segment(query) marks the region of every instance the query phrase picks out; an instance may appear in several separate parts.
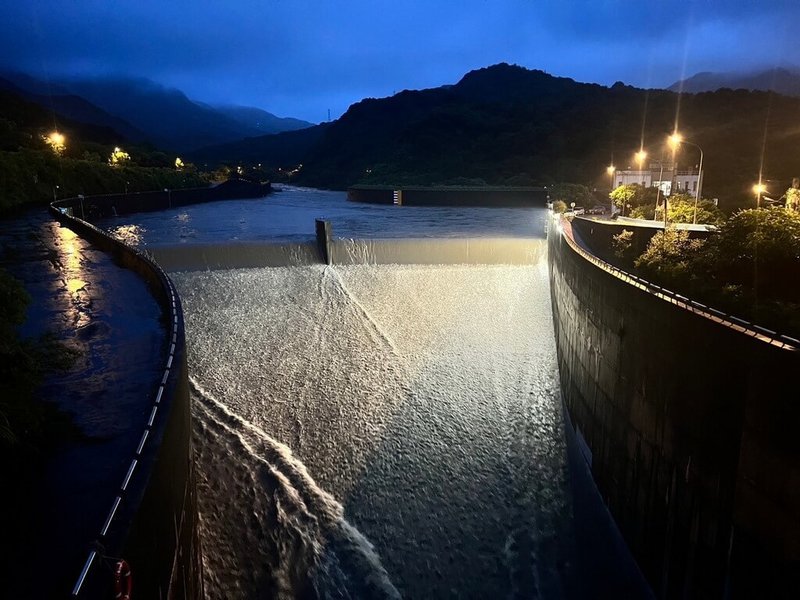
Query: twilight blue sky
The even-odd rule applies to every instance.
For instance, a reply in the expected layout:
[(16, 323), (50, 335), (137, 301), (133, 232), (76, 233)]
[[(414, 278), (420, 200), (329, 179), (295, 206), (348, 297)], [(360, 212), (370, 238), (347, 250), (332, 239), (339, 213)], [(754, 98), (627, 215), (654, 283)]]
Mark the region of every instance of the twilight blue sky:
[(618, 80), (641, 87), (666, 87), (678, 79), (702, 71), (744, 71), (782, 65), (800, 65), (800, 0), (339, 0), (156, 0), (25, 0), (6, 4), (0, 23), (0, 66), (44, 76), (126, 75), (144, 77), (184, 90), (193, 99), (214, 103), (232, 103), (258, 106), (281, 116), (293, 116), (316, 122), (341, 115), (349, 105), (365, 97), (383, 97), (404, 89), (417, 89), (457, 82), (467, 71), (504, 61), (583, 81), (610, 85)]

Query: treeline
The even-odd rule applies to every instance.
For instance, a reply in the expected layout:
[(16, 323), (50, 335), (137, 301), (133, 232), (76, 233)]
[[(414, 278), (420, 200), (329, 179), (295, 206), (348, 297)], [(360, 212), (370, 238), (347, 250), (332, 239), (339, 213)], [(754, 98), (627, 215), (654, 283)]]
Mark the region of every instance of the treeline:
[(770, 329), (800, 339), (800, 212), (787, 210), (781, 207), (740, 210), (723, 222), (706, 240), (690, 238), (688, 232), (672, 228), (656, 233), (640, 256), (632, 255), (632, 232), (625, 230), (614, 238), (616, 257), (622, 268), (634, 270), (645, 278), (696, 300)]
[[(263, 155), (265, 164), (287, 167), (303, 163), (292, 179), (305, 185), (342, 189), (358, 183), (399, 185), (450, 184), (465, 180), (496, 185), (548, 185), (563, 181), (581, 183), (592, 189), (609, 189), (606, 168), (612, 161), (618, 169), (636, 166), (632, 155), (644, 145), (650, 160), (671, 159), (670, 149), (663, 147), (677, 120), (685, 139), (704, 149), (704, 195), (718, 198), (725, 213), (753, 204), (752, 184), (760, 180), (777, 180), (776, 187), (785, 189), (792, 177), (800, 173), (800, 163), (795, 150), (800, 143), (800, 100), (765, 92), (730, 90), (683, 96), (663, 90), (640, 90), (619, 83), (610, 88), (582, 83), (510, 65), (498, 65), (469, 73), (456, 85), (420, 91), (406, 91), (386, 99), (367, 99), (353, 105), (340, 119), (321, 128), (282, 135), (280, 146), (274, 137), (255, 138), (204, 153), (204, 158), (246, 156), (251, 160)], [(695, 169), (700, 159), (697, 148), (683, 144), (676, 158), (680, 169)], [(292, 148), (282, 164), (280, 151), (282, 143)]]
[[(115, 148), (124, 144), (119, 135), (107, 128), (76, 123), (49, 113), (41, 107), (6, 91), (0, 91), (0, 164), (0, 213), (21, 205), (47, 203), (55, 198), (106, 193), (115, 193), (205, 186), (209, 178), (188, 164), (176, 169), (176, 157), (171, 157), (149, 146), (126, 147), (121, 151), (125, 158), (112, 166), (110, 160)], [(59, 143), (53, 142), (52, 137), (57, 131)]]

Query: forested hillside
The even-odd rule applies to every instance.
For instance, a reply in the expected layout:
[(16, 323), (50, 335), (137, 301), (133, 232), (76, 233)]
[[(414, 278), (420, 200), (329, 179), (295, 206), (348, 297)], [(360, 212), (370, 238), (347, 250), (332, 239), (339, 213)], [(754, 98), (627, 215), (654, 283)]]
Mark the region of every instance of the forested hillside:
[(206, 184), (205, 178), (196, 172), (190, 164), (176, 169), (175, 155), (168, 155), (150, 146), (126, 144), (123, 136), (111, 128), (94, 126), (67, 119), (19, 96), (9, 90), (0, 90), (0, 212), (20, 205), (48, 202), (58, 197), (104, 193), (201, 186)]
[[(255, 138), (202, 151), (204, 162), (246, 160), (284, 167), (303, 165), (294, 178), (301, 184), (342, 189), (356, 183), (419, 184), (477, 183), (526, 185), (570, 181), (600, 188), (608, 186), (607, 166), (613, 162), (618, 169), (633, 166), (633, 155), (643, 144), (651, 160), (660, 158), (666, 138), (677, 122), (683, 137), (704, 149), (705, 196), (718, 197), (727, 210), (750, 203), (752, 185), (759, 177), (787, 182), (800, 172), (800, 159), (795, 150), (800, 143), (800, 99), (764, 92), (722, 90), (694, 95), (658, 90), (640, 90), (618, 83), (610, 88), (582, 83), (515, 66), (502, 64), (471, 72), (455, 85), (419, 91), (405, 91), (386, 99), (366, 99), (350, 107), (346, 114), (326, 127), (285, 134)], [(693, 168), (699, 163), (699, 151), (685, 144), (678, 155), (679, 168)]]

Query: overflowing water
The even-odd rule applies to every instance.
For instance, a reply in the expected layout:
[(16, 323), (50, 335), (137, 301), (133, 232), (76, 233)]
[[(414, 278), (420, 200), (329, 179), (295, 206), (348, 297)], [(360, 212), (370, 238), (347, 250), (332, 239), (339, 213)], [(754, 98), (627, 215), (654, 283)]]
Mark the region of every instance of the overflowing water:
[(196, 424), (201, 522), (207, 591), (212, 598), (295, 597), (341, 598), (388, 597), (561, 597), (570, 595), (571, 515), (546, 270), (541, 262), (534, 266), (397, 265), (309, 266), (174, 273), (185, 307)]
[[(108, 220), (101, 225), (150, 249), (173, 273), (185, 310), (193, 402), (206, 592), (210, 598), (314, 598), (575, 597), (572, 519), (544, 247), (545, 210), (441, 207), (396, 207), (348, 203), (344, 194), (288, 188), (263, 200), (228, 201)], [(336, 266), (315, 265), (314, 218), (330, 219), (337, 240), (332, 250)]]

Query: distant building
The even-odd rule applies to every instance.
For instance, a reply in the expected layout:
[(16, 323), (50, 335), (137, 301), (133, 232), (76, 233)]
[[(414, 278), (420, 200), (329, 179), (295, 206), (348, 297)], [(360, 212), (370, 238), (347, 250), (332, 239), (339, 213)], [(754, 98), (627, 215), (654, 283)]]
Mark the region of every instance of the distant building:
[(657, 163), (650, 163), (649, 169), (633, 170), (619, 170), (615, 172), (615, 187), (628, 184), (636, 184), (646, 187), (660, 187), (662, 194), (669, 196), (673, 190), (673, 185), (676, 193), (696, 194), (700, 181), (700, 174), (695, 170), (672, 170), (676, 167), (671, 163)]

